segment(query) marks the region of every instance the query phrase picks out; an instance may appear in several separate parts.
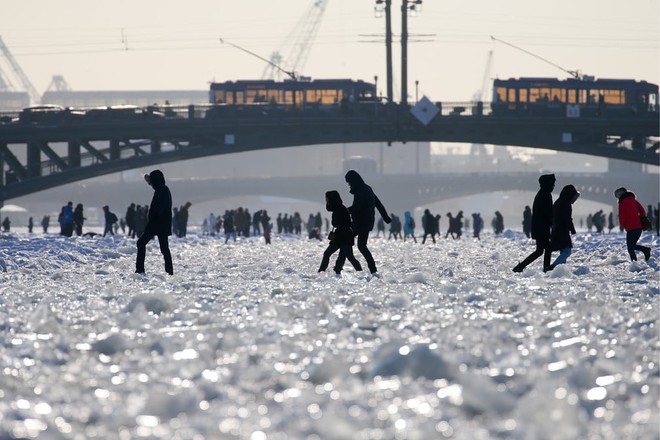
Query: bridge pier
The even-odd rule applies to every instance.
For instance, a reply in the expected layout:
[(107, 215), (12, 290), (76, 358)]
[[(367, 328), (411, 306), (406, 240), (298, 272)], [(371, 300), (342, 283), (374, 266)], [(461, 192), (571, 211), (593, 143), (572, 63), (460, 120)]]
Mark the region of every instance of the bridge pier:
[(69, 167), (76, 168), (81, 166), (81, 147), (79, 142), (75, 141), (68, 141), (68, 159)]
[(110, 140), (110, 160), (116, 160), (120, 159), (120, 144), (119, 140), (115, 139), (111, 139), (113, 140)]
[(41, 176), (41, 148), (37, 143), (33, 142), (29, 142), (27, 146), (27, 171), (28, 177), (32, 178)]
[(159, 139), (154, 138), (154, 139), (151, 140), (151, 153), (160, 153), (161, 151), (161, 143)]

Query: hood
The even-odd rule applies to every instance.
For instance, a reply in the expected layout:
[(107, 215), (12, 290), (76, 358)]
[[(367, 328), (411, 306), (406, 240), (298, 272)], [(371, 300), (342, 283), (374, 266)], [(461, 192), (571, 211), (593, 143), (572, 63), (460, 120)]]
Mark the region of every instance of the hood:
[(329, 211), (336, 211), (339, 207), (343, 205), (343, 202), (340, 195), (338, 191), (333, 190), (325, 193), (326, 205), (326, 209)]
[(349, 170), (345, 176), (345, 180), (349, 185), (351, 194), (352, 192), (353, 194), (356, 189), (365, 184), (363, 178), (354, 170)]
[(553, 174), (548, 174), (544, 175), (539, 176), (539, 183), (541, 188), (546, 190), (550, 190), (550, 191), (554, 188), (556, 180), (555, 175)]
[(155, 188), (160, 187), (165, 185), (165, 179), (163, 174), (162, 171), (158, 170), (154, 170), (149, 173), (149, 175), (150, 181), (153, 188)]
[(410, 219), (411, 217), (411, 212), (409, 211), (405, 211), (404, 216), (406, 220)]
[(561, 191), (559, 198), (562, 199), (569, 201), (572, 203), (578, 198), (580, 194), (577, 190), (574, 185), (568, 185), (564, 186)]

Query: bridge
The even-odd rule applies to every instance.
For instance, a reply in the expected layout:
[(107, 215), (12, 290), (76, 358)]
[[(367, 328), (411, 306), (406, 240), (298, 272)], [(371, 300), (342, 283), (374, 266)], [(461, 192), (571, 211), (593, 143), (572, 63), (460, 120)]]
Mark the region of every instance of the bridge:
[(659, 123), (654, 118), (609, 117), (569, 118), (565, 117), (495, 116), (488, 114), (482, 103), (435, 104), (442, 111), (426, 125), (412, 115), (407, 105), (374, 103), (354, 104), (348, 110), (337, 108), (314, 108), (282, 112), (268, 106), (233, 106), (219, 116), (208, 117), (204, 105), (169, 109), (168, 117), (143, 117), (139, 119), (90, 122), (74, 120), (45, 124), (7, 123), (0, 126), (0, 202), (41, 191), (61, 185), (121, 171), (175, 161), (254, 150), (295, 146), (363, 142), (451, 142), (492, 144), (549, 149), (631, 161), (654, 165), (660, 165), (658, 149)]

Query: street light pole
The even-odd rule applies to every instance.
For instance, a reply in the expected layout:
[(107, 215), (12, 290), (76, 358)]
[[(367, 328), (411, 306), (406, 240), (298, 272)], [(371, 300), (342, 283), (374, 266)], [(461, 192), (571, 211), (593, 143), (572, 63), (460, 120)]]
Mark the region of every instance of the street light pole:
[(385, 0), (386, 35), (386, 65), (387, 97), (389, 103), (393, 103), (393, 77), (392, 46), (392, 35), (391, 12), (391, 0)]
[(401, 97), (400, 101), (403, 106), (407, 105), (407, 54), (408, 32), (407, 26), (408, 8), (408, 0), (402, 0), (401, 16), (402, 16), (401, 45)]

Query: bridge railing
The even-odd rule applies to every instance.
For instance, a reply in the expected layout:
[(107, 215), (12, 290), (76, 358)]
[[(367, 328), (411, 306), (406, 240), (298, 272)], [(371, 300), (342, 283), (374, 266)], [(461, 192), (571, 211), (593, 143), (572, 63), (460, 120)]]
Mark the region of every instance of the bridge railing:
[[(325, 117), (340, 115), (359, 117), (371, 117), (382, 118), (393, 113), (393, 109), (401, 111), (406, 114), (416, 103), (409, 103), (406, 109), (397, 104), (388, 105), (385, 101), (374, 101), (343, 104), (320, 105), (312, 103), (302, 106), (280, 105), (273, 105), (266, 103), (261, 103), (237, 105), (216, 105), (204, 103), (199, 103), (187, 105), (158, 105), (139, 107), (147, 117), (171, 119), (192, 119), (244, 117), (248, 118), (278, 115), (285, 115)], [(491, 110), (490, 102), (433, 102), (440, 111), (438, 116), (480, 116), (490, 114)], [(68, 113), (73, 113), (74, 117), (68, 118), (58, 118), (53, 114), (52, 121), (46, 120), (42, 122), (77, 123), (97, 122), (99, 118), (99, 107), (91, 108), (82, 107), (66, 109)], [(0, 124), (12, 124), (20, 122), (20, 110), (0, 112)], [(108, 107), (108, 117), (103, 121), (113, 121), (110, 115), (116, 108)], [(89, 110), (94, 110), (94, 117), (86, 118)]]

